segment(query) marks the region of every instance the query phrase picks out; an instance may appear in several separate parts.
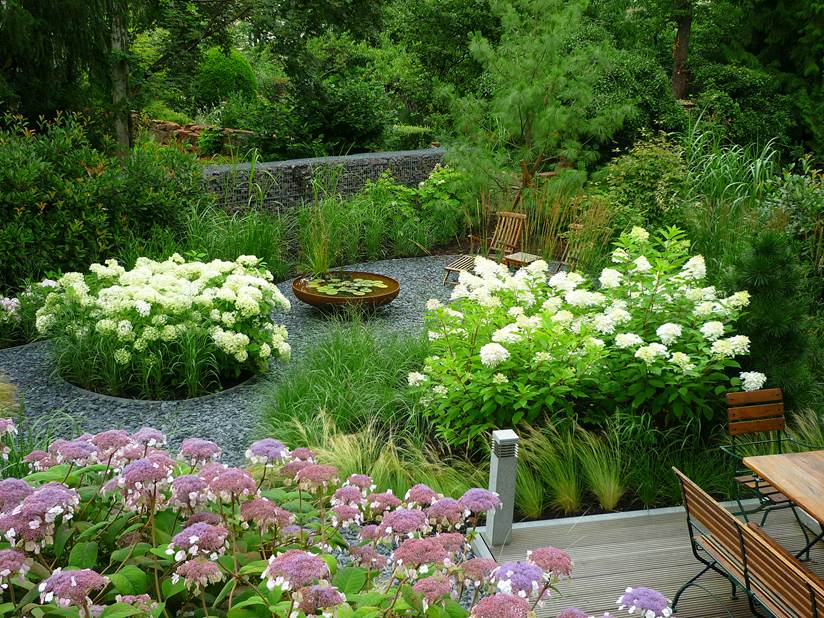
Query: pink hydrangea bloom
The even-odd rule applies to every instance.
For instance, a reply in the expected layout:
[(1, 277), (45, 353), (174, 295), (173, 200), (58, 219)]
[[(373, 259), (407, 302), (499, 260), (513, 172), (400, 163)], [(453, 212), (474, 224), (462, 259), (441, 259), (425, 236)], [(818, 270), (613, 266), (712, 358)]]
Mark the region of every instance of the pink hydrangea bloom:
[(72, 606), (80, 608), (87, 608), (91, 606), (92, 602), (89, 596), (91, 592), (101, 590), (108, 585), (108, 578), (101, 575), (90, 569), (68, 570), (64, 571), (58, 568), (53, 572), (51, 576), (39, 585), (40, 599), (41, 603), (49, 603), (53, 601), (58, 605), (63, 607)]
[(197, 523), (206, 523), (212, 525), (220, 525), (222, 522), (222, 518), (216, 513), (209, 511), (202, 511), (194, 514), (188, 518), (184, 524), (185, 528)]
[(225, 471), (229, 467), (224, 464), (216, 462), (211, 462), (204, 465), (198, 473), (205, 481), (210, 482)]
[(245, 522), (253, 522), (262, 530), (266, 530), (274, 528), (284, 528), (293, 522), (294, 516), (289, 512), (279, 507), (273, 502), (265, 498), (255, 498), (245, 502), (241, 505), (240, 512), (241, 519)]
[(480, 585), (490, 577), (492, 572), (498, 565), (496, 561), (492, 559), (479, 557), (475, 557), (460, 564), (462, 570), (464, 575), (464, 583), (472, 583), (476, 586)]
[(525, 598), (529, 598), (534, 593), (538, 592), (542, 587), (544, 574), (540, 567), (524, 562), (506, 562), (497, 567), (492, 573), (492, 580), (496, 585), (499, 591)]
[(350, 504), (338, 504), (332, 508), (332, 525), (335, 527), (347, 528), (353, 524), (359, 524), (362, 520), (362, 514), (359, 508)]
[(297, 459), (289, 462), (280, 468), (280, 475), (292, 480), (294, 480), (298, 472), (313, 464), (310, 462)]
[(224, 553), (227, 545), (226, 541), (228, 534), (226, 527), (204, 523), (196, 523), (184, 529), (173, 537), (166, 551), (167, 555), (173, 555), (176, 562), (202, 555), (214, 560)]
[(588, 614), (577, 608), (567, 608), (558, 613), (557, 618), (591, 618)]
[(221, 472), (209, 482), (209, 489), (214, 499), (224, 502), (228, 502), (245, 497), (255, 495), (257, 491), (257, 484), (253, 477), (246, 471), (238, 468), (227, 468)]
[(539, 567), (548, 575), (552, 575), (558, 577), (564, 576), (571, 577), (573, 566), (572, 558), (568, 552), (554, 547), (545, 547), (527, 552), (527, 560)]
[(318, 580), (327, 579), (330, 575), (329, 568), (325, 561), (314, 554), (299, 549), (291, 549), (279, 555), (271, 557), (268, 565), (261, 578), (267, 580), (267, 587), (271, 590), (277, 586), (285, 590), (300, 588), (310, 585)]
[(336, 490), (332, 497), (331, 502), (332, 506), (340, 504), (359, 505), (364, 503), (364, 497), (360, 489), (352, 485), (344, 485)]
[(312, 464), (303, 468), (296, 473), (295, 478), (300, 488), (310, 491), (326, 490), (332, 484), (338, 481), (338, 470), (333, 466), (318, 464)]
[(47, 451), (38, 450), (32, 451), (23, 458), (23, 461), (28, 464), (30, 469), (34, 472), (41, 471), (51, 468), (56, 464)]
[(436, 501), (442, 496), (426, 485), (424, 484), (416, 484), (406, 492), (405, 499), (410, 505), (412, 505), (428, 507)]
[(131, 439), (128, 433), (123, 430), (110, 430), (101, 432), (92, 437), (91, 442), (98, 448), (101, 460), (105, 462), (121, 449), (125, 447), (131, 443)]
[(367, 503), (370, 509), (374, 511), (381, 512), (400, 506), (401, 500), (394, 495), (390, 489), (382, 493), (372, 493), (367, 498)]
[(414, 591), (423, 597), (423, 604), (425, 609), (431, 605), (450, 596), (452, 589), (452, 584), (446, 577), (439, 575), (435, 575), (418, 580), (413, 586)]
[(374, 484), (373, 480), (370, 476), (363, 474), (353, 474), (347, 479), (345, 484), (356, 487), (363, 492), (374, 488)]
[[(11, 549), (0, 550), (0, 579), (7, 581), (24, 577), (31, 567), (32, 561), (27, 557), (25, 553)], [(4, 589), (8, 585), (4, 583), (3, 585)]]
[(461, 533), (453, 532), (451, 533), (442, 533), (438, 534), (434, 537), (439, 541), (446, 551), (452, 554), (458, 553), (468, 545), (465, 535)]
[(193, 466), (201, 465), (211, 461), (219, 459), (221, 455), (221, 450), (215, 442), (198, 438), (187, 438), (182, 442), (180, 450), (179, 457)]
[(47, 483), (28, 496), (12, 511), (0, 516), (0, 531), (13, 546), (20, 542), (26, 551), (40, 552), (42, 548), (53, 543), (53, 535), (57, 518), (62, 516), (64, 520), (70, 519), (79, 503), (79, 496), (76, 491), (60, 483)]
[(446, 565), (450, 563), (449, 554), (435, 538), (429, 537), (421, 539), (408, 539), (402, 542), (393, 555), (393, 560), (398, 564), (409, 569), (417, 569), (423, 565), (433, 564), (438, 565)]
[(373, 524), (369, 524), (362, 527), (360, 531), (360, 535), (362, 539), (368, 541), (372, 541), (381, 537), (378, 530), (378, 526)]
[(160, 431), (154, 428), (148, 427), (142, 427), (132, 435), (132, 440), (136, 443), (144, 446), (145, 447), (154, 447), (158, 448), (163, 447), (166, 443), (166, 436)]
[(118, 484), (123, 489), (126, 507), (135, 511), (152, 506), (157, 497), (172, 481), (173, 460), (164, 453), (154, 452), (149, 454), (144, 458), (135, 460), (126, 465), (120, 475)]
[(195, 591), (199, 591), (211, 584), (221, 582), (224, 577), (222, 572), (218, 564), (203, 557), (199, 557), (183, 563), (179, 565), (172, 576), (172, 582), (176, 583), (183, 577), (187, 589), (191, 589)]
[(10, 418), (0, 418), (0, 436), (8, 434), (12, 435), (17, 434), (17, 429), (14, 420)]
[(375, 569), (381, 569), (387, 564), (387, 558), (378, 552), (372, 544), (360, 546), (353, 545), (349, 547), (349, 552), (351, 556), (356, 562), (365, 567)]
[(321, 584), (316, 584), (299, 589), (298, 597), (301, 599), (297, 607), (308, 616), (315, 616), (323, 614), (324, 610), (328, 610), (337, 606), (346, 601), (346, 597), (342, 593), (332, 586)]
[(315, 460), (315, 453), (308, 448), (304, 447), (300, 447), (295, 449), (291, 452), (291, 456), (295, 459), (303, 461), (314, 462)]
[(528, 618), (530, 611), (530, 604), (524, 599), (510, 594), (498, 593), (493, 595), (482, 598), (472, 609), (470, 615), (473, 618)]
[(145, 613), (151, 613), (157, 606), (157, 602), (154, 601), (149, 594), (129, 595), (122, 595), (118, 594), (115, 598), (116, 602), (130, 605), (140, 610)]
[(48, 447), (48, 451), (56, 463), (70, 463), (76, 466), (82, 467), (97, 461), (98, 448), (93, 444), (80, 439), (69, 441), (62, 439), (58, 439)]
[(410, 537), (415, 533), (425, 531), (427, 527), (427, 517), (422, 511), (415, 509), (408, 509), (400, 508), (385, 514), (378, 528), (379, 535), (383, 537), (391, 537), (395, 538), (403, 536)]
[(445, 497), (438, 500), (429, 507), (426, 511), (429, 522), (438, 527), (446, 529), (451, 528), (459, 528), (464, 524), (467, 514), (465, 507), (456, 499)]

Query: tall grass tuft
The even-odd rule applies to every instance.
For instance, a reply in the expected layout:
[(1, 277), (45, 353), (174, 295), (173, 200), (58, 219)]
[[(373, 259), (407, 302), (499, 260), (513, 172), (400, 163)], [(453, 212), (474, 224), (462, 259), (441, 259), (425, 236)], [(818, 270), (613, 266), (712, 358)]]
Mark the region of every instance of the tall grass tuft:
[(521, 458), (539, 477), (543, 485), (548, 504), (566, 514), (576, 513), (582, 509), (583, 484), (579, 468), (574, 432), (569, 427), (548, 425), (542, 428), (528, 427), (523, 434)]
[(578, 448), (578, 456), (581, 468), (589, 490), (596, 498), (601, 508), (606, 511), (611, 511), (616, 508), (627, 489), (622, 450), (620, 444), (614, 435), (608, 432), (602, 435), (598, 435), (580, 428), (577, 434)]

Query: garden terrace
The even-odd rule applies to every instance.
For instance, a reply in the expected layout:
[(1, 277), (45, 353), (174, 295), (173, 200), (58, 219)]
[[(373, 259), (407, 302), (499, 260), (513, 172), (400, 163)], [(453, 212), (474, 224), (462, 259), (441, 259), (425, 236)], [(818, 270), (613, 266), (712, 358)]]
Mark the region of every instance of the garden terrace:
[[(691, 553), (685, 511), (679, 507), (613, 514), (520, 523), (514, 525), (511, 544), (505, 546), (489, 548), (481, 544), (481, 552), (487, 551), (499, 562), (524, 559), (528, 550), (549, 545), (567, 549), (573, 558), (575, 567), (573, 580), (559, 585), (560, 596), (552, 600), (537, 611), (538, 618), (553, 618), (560, 608), (571, 606), (586, 608), (589, 615), (599, 616), (605, 611), (614, 611), (616, 594), (628, 586), (649, 586), (671, 599), (682, 585), (701, 570), (702, 566)], [(739, 590), (737, 600), (731, 600), (729, 582), (714, 572), (701, 579), (702, 586), (688, 589), (679, 602), (676, 613), (679, 618), (748, 618), (752, 616), (744, 592)], [(768, 519), (764, 530), (785, 547), (800, 548), (806, 543), (797, 523), (789, 510), (773, 513)], [(808, 566), (820, 576), (824, 575), (824, 547), (819, 543), (813, 548)]]

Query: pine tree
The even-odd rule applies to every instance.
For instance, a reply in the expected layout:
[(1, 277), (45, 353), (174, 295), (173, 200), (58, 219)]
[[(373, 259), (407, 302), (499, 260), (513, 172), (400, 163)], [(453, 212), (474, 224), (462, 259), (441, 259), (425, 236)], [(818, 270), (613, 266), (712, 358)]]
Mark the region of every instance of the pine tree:
[(727, 274), (725, 283), (730, 290), (746, 289), (752, 295), (748, 311), (739, 323), (739, 331), (751, 338), (751, 353), (745, 368), (766, 373), (768, 386), (775, 386), (784, 389), (785, 398), (790, 406), (802, 404), (812, 388), (812, 376), (809, 364), (809, 336), (807, 331), (809, 320), (809, 304), (804, 288), (804, 273), (788, 237), (780, 232), (767, 230), (753, 238)]

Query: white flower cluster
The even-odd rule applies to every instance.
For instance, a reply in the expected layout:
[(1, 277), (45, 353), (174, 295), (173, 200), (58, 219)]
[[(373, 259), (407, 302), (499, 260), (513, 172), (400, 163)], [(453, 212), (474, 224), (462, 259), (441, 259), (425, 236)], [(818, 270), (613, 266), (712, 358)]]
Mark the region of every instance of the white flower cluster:
[[(271, 322), (271, 313), (275, 310), (290, 310), (289, 302), (273, 283), (271, 273), (259, 266), (259, 260), (253, 256), (240, 256), (236, 261), (187, 262), (177, 253), (163, 262), (138, 257), (134, 269), (127, 270), (115, 260), (108, 260), (103, 264), (91, 264), (88, 277), (76, 272), (68, 273), (59, 279), (37, 315), (37, 328), (43, 334), (71, 334), (76, 337), (104, 337), (118, 346), (113, 353), (114, 362), (123, 366), (140, 361), (160, 343), (172, 344), (192, 332), (206, 332), (216, 347), (239, 364), (251, 358), (263, 368), (272, 354), (288, 359), (290, 352), (286, 329)], [(74, 323), (70, 331), (63, 318), (70, 314)], [(85, 326), (77, 327), (78, 318), (86, 322)]]

